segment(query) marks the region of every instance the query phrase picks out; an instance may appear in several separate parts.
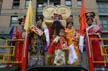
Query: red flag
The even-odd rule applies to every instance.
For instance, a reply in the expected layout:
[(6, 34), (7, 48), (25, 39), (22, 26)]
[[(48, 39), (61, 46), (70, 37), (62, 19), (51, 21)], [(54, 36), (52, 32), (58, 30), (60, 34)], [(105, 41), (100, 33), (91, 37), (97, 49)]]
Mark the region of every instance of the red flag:
[(86, 13), (84, 4), (84, 0), (82, 0), (82, 2), (80, 12), (80, 35), (84, 35), (85, 34), (86, 24), (87, 26), (86, 22), (86, 18), (85, 13)]
[[(84, 38), (85, 32), (87, 35), (86, 30), (86, 24), (87, 26), (86, 22), (86, 18), (85, 13), (86, 13), (84, 5), (84, 0), (82, 0), (82, 3), (80, 11), (80, 33), (79, 46), (80, 51), (83, 52), (84, 42)], [(90, 52), (90, 47), (85, 48), (87, 49), (88, 53), (88, 63), (89, 71), (93, 71), (94, 70), (93, 67), (93, 60), (90, 54), (91, 50)], [(87, 41), (88, 39), (87, 43), (89, 44), (88, 40), (89, 42), (89, 38), (87, 36)]]
[(84, 37), (86, 30), (86, 24), (87, 26), (86, 21), (86, 19), (85, 12), (86, 14), (84, 4), (84, 0), (82, 0), (82, 2), (80, 12), (80, 28), (79, 33), (80, 31), (79, 44), (79, 48), (82, 53), (83, 51), (84, 41)]

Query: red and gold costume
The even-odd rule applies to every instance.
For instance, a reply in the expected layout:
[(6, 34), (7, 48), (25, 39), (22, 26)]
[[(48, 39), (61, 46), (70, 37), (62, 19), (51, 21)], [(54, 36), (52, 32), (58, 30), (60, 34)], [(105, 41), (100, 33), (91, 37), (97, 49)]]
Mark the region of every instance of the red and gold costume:
[(53, 43), (54, 37), (53, 39), (54, 34), (53, 36), (54, 30), (50, 27), (48, 27), (50, 38), (50, 43), (48, 49), (48, 54), (54, 54), (55, 49), (55, 45), (53, 45)]
[[(65, 39), (66, 38), (59, 36), (61, 37), (57, 36), (58, 38), (58, 40), (55, 45), (56, 45), (55, 49), (55, 53), (54, 64), (57, 65), (62, 65), (66, 64), (65, 57), (65, 51), (62, 50), (66, 48), (67, 48), (67, 43)], [(55, 39), (56, 39), (56, 38), (55, 37)]]
[[(88, 32), (89, 36), (88, 35), (89, 39), (90, 45), (92, 49), (93, 56), (93, 60), (96, 61), (102, 61), (102, 57), (100, 47), (100, 42), (99, 37), (100, 39), (99, 35), (103, 34), (102, 33), (99, 27), (95, 25), (90, 25), (93, 27), (89, 28)], [(104, 64), (101, 63), (95, 63), (95, 66), (100, 66)], [(99, 30), (94, 30), (96, 29), (98, 29)], [(94, 38), (96, 39), (91, 39)], [(95, 28), (95, 29), (94, 29), (94, 28)]]
[[(15, 54), (15, 60), (17, 61), (21, 61), (22, 60), (23, 50), (24, 42), (22, 41), (17, 41), (16, 43), (16, 47), (15, 51), (16, 49)], [(19, 30), (17, 25), (16, 31), (14, 35), (14, 38), (17, 39), (24, 39), (24, 34), (22, 30), (21, 32), (20, 28)]]
[(54, 31), (50, 25), (48, 28), (49, 32), (50, 42), (49, 43), (47, 56), (46, 60), (46, 64), (51, 65), (53, 64), (54, 54), (55, 49), (55, 45), (53, 45), (54, 36), (53, 38), (54, 34)]

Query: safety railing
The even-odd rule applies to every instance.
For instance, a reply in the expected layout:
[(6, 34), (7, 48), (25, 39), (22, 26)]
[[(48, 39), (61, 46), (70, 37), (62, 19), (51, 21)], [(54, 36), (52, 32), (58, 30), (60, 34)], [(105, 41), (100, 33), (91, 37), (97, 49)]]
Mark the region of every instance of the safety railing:
[[(15, 61), (14, 57), (15, 59), (15, 49), (16, 51), (15, 45), (11, 45), (8, 43), (12, 42), (10, 43), (15, 42), (21, 42), (25, 40), (21, 39), (13, 39), (15, 40), (5, 39), (7, 40), (0, 39), (0, 63), (22, 63), (22, 61)], [(103, 44), (106, 42), (108, 42), (108, 38), (99, 38), (101, 39), (94, 38), (90, 38), (90, 44), (91, 42), (91, 41), (95, 40), (99, 40), (100, 42), (100, 50), (102, 58), (103, 58), (102, 61), (94, 61), (94, 59), (93, 54), (94, 56), (92, 49), (92, 45), (90, 45), (90, 51), (92, 58), (92, 62), (90, 63), (94, 63), (92, 64), (97, 63), (103, 63), (103, 67), (107, 67), (108, 65), (108, 44)], [(91, 67), (95, 68), (94, 64), (93, 66)], [(90, 68), (89, 71), (91, 71)]]
[[(21, 61), (16, 61), (15, 58), (16, 47), (15, 43), (20, 42), (24, 42), (24, 40), (22, 39), (12, 39), (14, 40), (8, 39), (0, 39), (0, 63), (7, 64), (7, 65), (10, 64), (22, 63), (22, 59)], [(13, 43), (14, 43), (14, 44), (13, 45)], [(23, 56), (23, 53), (22, 54)]]
[[(90, 67), (89, 67), (89, 71), (92, 71), (94, 69), (94, 71), (96, 66), (95, 64), (101, 64), (101, 66), (99, 66), (105, 68), (108, 67), (108, 43), (107, 42), (108, 42), (108, 38), (99, 38), (99, 39), (96, 38), (91, 38), (89, 39), (90, 42), (89, 43), (90, 44), (90, 50), (89, 50), (90, 52), (89, 52), (89, 55), (91, 55), (91, 59), (92, 61), (90, 61), (90, 58), (87, 59), (90, 61), (89, 63), (91, 63), (91, 65), (89, 65)], [(100, 48), (99, 49), (100, 49), (101, 57), (102, 57), (102, 60), (94, 60), (94, 52), (93, 52), (93, 49), (94, 48), (93, 45), (91, 43), (94, 43), (92, 41), (96, 41), (97, 42), (98, 41), (100, 43)], [(94, 45), (97, 46), (97, 44)], [(107, 44), (104, 43), (106, 42)], [(96, 53), (97, 51), (95, 51)], [(98, 40), (96, 41), (96, 40)], [(97, 55), (99, 55), (97, 54)], [(96, 55), (96, 54), (95, 55)]]

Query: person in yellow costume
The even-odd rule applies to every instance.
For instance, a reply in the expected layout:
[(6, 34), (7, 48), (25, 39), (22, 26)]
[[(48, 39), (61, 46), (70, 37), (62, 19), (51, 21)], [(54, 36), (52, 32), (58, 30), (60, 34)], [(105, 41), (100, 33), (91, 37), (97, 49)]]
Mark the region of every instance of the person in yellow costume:
[(72, 64), (79, 65), (80, 64), (79, 60), (80, 62), (80, 56), (79, 58), (80, 55), (78, 47), (79, 46), (75, 43), (77, 43), (76, 39), (78, 38), (78, 34), (77, 33), (74, 29), (73, 27), (73, 23), (72, 22), (68, 22), (66, 26), (65, 32), (65, 36), (68, 43), (69, 49), (68, 60), (68, 64)]
[(78, 30), (75, 30), (74, 33), (73, 38), (74, 36), (73, 42), (74, 40), (74, 47), (76, 51), (78, 58), (78, 59), (75, 63), (75, 65), (80, 65), (80, 54), (78, 46), (79, 37), (79, 33)]

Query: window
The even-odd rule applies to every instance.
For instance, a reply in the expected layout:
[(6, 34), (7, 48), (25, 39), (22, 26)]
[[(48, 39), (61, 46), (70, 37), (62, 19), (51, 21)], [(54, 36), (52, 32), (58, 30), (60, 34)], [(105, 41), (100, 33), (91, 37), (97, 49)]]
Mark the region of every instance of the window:
[(98, 9), (99, 13), (108, 13), (108, 0), (104, 1), (106, 0), (101, 1), (103, 0), (97, 0)]
[(0, 8), (1, 10), (3, 0), (0, 0)]
[(72, 7), (72, 1), (70, 0), (66, 0), (65, 3), (66, 6)]
[(80, 8), (81, 6), (81, 0), (77, 0), (77, 7)]
[(43, 4), (38, 4), (38, 8), (43, 8)]
[(18, 16), (11, 16), (11, 26), (16, 26), (18, 18)]
[(20, 2), (20, 0), (13, 0), (13, 7), (11, 7), (15, 9), (19, 8)]
[(37, 13), (38, 15), (42, 15), (42, 11), (43, 9), (47, 4), (47, 0), (37, 0)]
[(30, 0), (25, 0), (25, 8), (28, 8)]
[(56, 6), (60, 5), (60, 3), (54, 3), (54, 6)]
[(48, 3), (46, 1), (43, 5), (44, 7), (48, 5)]
[(52, 5), (56, 6), (60, 5), (60, 0), (50, 0), (50, 5)]
[(45, 4), (41, 3), (37, 5), (37, 12), (40, 16), (42, 13), (42, 12), (44, 5)]
[(53, 3), (55, 2), (51, 2), (50, 5), (55, 6), (61, 5), (59, 4), (61, 3), (55, 3), (57, 2)]
[(1, 13), (2, 3), (4, 1), (0, 0), (0, 11)]
[(103, 32), (104, 32), (108, 31), (108, 16), (99, 16), (101, 23), (101, 28)]

